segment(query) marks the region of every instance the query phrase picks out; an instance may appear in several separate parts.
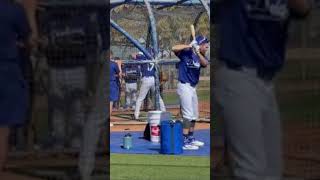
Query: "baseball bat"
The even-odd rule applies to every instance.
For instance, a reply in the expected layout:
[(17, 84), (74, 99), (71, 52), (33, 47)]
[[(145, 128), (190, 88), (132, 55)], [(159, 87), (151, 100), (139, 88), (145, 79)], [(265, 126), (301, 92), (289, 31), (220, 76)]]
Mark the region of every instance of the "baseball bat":
[(190, 25), (191, 33), (193, 40), (197, 39), (195, 37), (195, 30), (194, 25)]
[[(191, 33), (193, 40), (196, 40), (195, 35), (195, 30), (194, 25), (190, 24), (192, 25), (190, 25)], [(195, 53), (198, 54), (199, 56), (203, 56), (199, 53)], [(194, 49), (193, 51), (195, 51)]]
[[(174, 51), (177, 49), (182, 49), (186, 48), (187, 45), (181, 44), (177, 45), (176, 45), (171, 49)], [(195, 40), (195, 30), (194, 25), (191, 24), (190, 27), (192, 39)]]

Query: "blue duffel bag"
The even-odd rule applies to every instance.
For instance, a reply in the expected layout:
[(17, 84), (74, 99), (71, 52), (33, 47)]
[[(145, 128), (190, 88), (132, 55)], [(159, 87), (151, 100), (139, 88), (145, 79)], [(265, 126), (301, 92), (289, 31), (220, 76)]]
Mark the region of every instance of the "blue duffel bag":
[(160, 143), (161, 148), (160, 151), (161, 154), (179, 154), (183, 153), (183, 148), (182, 150), (183, 144), (183, 133), (182, 122), (180, 121), (174, 121), (176, 122), (169, 120), (171, 121), (165, 120), (167, 121), (161, 121), (161, 125), (160, 130), (161, 134)]

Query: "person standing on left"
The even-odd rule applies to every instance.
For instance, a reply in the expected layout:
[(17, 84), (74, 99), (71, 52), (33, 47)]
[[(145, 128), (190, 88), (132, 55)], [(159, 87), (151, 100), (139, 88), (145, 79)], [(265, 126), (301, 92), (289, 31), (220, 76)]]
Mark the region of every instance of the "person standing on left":
[(0, 109), (1, 107), (0, 116), (0, 178), (4, 172), (4, 168), (8, 154), (8, 138), (11, 127), (15, 127), (23, 125), (24, 123), (28, 107), (28, 87), (23, 75), (22, 70), (19, 65), (19, 57), (18, 50), (19, 46), (27, 48), (28, 46), (28, 42), (31, 32), (27, 17), (23, 7), (16, 3), (10, 1), (2, 0), (0, 2), (0, 69), (0, 85), (1, 83), (0, 92)]
[[(119, 86), (120, 70), (118, 65), (113, 58), (113, 55), (111, 51), (110, 53), (110, 90), (109, 94), (110, 102), (110, 118), (111, 116), (113, 107), (113, 103), (117, 101), (119, 98), (119, 91), (120, 87)], [(110, 126), (114, 126), (113, 125), (110, 121)]]

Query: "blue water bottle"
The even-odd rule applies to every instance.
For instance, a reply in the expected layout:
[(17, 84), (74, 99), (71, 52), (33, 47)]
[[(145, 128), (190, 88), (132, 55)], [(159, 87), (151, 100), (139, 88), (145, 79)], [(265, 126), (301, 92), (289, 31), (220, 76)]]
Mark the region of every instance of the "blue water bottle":
[(130, 133), (128, 133), (124, 136), (123, 141), (123, 147), (124, 149), (128, 149), (128, 150), (132, 148), (132, 137)]

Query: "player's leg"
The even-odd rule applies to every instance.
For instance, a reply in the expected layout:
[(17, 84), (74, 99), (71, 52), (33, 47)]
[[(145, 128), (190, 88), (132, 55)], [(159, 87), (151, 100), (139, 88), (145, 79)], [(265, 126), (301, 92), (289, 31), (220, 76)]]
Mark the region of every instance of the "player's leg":
[(152, 86), (152, 84), (150, 87), (150, 81), (149, 83), (150, 79), (149, 81), (150, 78), (144, 78), (146, 77), (142, 78), (142, 83), (140, 88), (138, 97), (136, 103), (136, 105), (134, 115), (135, 119), (139, 120), (140, 109), (141, 105), (147, 94), (149, 90)]
[(69, 143), (70, 147), (75, 148), (80, 148), (81, 140), (81, 132), (83, 131), (79, 131), (83, 126), (86, 115), (83, 106), (82, 96), (88, 92), (86, 92), (87, 82), (86, 83), (87, 78), (86, 69), (83, 67), (79, 67), (72, 69), (68, 70), (67, 75), (68, 79), (67, 82), (69, 82), (70, 92), (73, 92), (72, 105), (72, 110), (70, 114), (70, 120), (68, 125), (69, 131), (68, 129), (69, 134), (68, 135), (70, 139)]
[(95, 154), (99, 140), (100, 134), (102, 127), (105, 127), (107, 113), (103, 113), (103, 116), (101, 112), (95, 109), (94, 110), (89, 112), (86, 121), (84, 125), (82, 142), (80, 150), (79, 161), (78, 163), (79, 171), (83, 180), (90, 180), (90, 178), (95, 166)]
[[(111, 81), (110, 84), (110, 92), (109, 96), (110, 106), (110, 118), (112, 114), (112, 108), (113, 108), (115, 103), (119, 97), (119, 90), (118, 83), (114, 81)], [(110, 125), (111, 126), (112, 126), (111, 122)]]
[(270, 100), (269, 106), (267, 108), (263, 115), (264, 119), (264, 129), (263, 129), (265, 140), (265, 145), (266, 149), (267, 163), (267, 167), (266, 171), (267, 177), (266, 179), (278, 180), (282, 179), (281, 176), (283, 167), (281, 166), (283, 165), (282, 158), (282, 144), (281, 127), (280, 114), (278, 110), (278, 106), (273, 89), (272, 84), (268, 84), (267, 87), (269, 95), (268, 99)]
[(122, 90), (121, 83), (118, 83), (118, 88), (119, 86), (118, 91), (118, 97), (116, 101), (116, 108), (118, 111), (121, 107), (121, 92)]
[(134, 109), (136, 105), (137, 93), (137, 83), (131, 83), (133, 84), (132, 89), (131, 100), (132, 104), (131, 102), (131, 107)]
[(177, 88), (177, 93), (179, 97), (181, 110), (182, 115), (183, 119), (183, 128), (184, 144), (183, 148), (186, 150), (195, 150), (200, 149), (196, 146), (191, 144), (189, 140), (189, 130), (191, 126), (191, 121), (193, 120), (194, 116), (193, 112), (192, 91), (192, 87), (188, 84), (186, 84), (178, 83)]
[(136, 85), (135, 87), (135, 83), (130, 83), (129, 89), (130, 91), (128, 99), (129, 98), (130, 99), (130, 103), (128, 105), (129, 108), (132, 108), (135, 104), (134, 105), (135, 101), (134, 96), (136, 90), (135, 89)]
[(110, 101), (109, 105), (110, 103), (110, 110), (109, 108), (110, 116), (111, 118), (113, 104), (113, 101)]
[(50, 86), (49, 93), (50, 107), (49, 105), (50, 111), (50, 126), (52, 126), (52, 130), (51, 134), (53, 138), (53, 143), (54, 149), (59, 150), (63, 149), (65, 144), (65, 140), (64, 139), (66, 135), (66, 126), (65, 111), (63, 97), (65, 96), (65, 92), (63, 89), (65, 85), (66, 82), (64, 76), (64, 69), (60, 69), (50, 68), (49, 71)]
[(125, 108), (128, 109), (126, 108), (130, 107), (131, 102), (130, 91), (130, 83), (125, 83)]
[[(164, 112), (166, 111), (165, 105), (163, 100), (160, 94), (159, 93), (159, 98), (160, 110)], [(152, 94), (156, 95), (155, 94), (155, 84), (154, 81), (151, 89)]]
[(110, 89), (109, 102), (109, 118), (110, 120), (109, 124), (110, 122), (110, 127), (114, 125), (111, 123), (111, 118), (113, 109), (114, 101), (115, 97), (114, 96), (115, 91), (116, 91), (114, 87), (113, 89), (113, 84), (115, 83), (111, 83), (110, 85)]
[[(214, 124), (214, 128), (213, 133), (212, 131), (214, 137), (211, 141), (211, 153), (213, 154), (217, 154), (218, 152), (222, 155), (219, 158), (218, 156), (216, 161), (212, 167), (212, 173), (214, 177), (220, 176), (218, 175), (222, 173), (226, 173), (229, 169), (229, 162), (228, 149), (226, 140), (224, 124), (223, 120), (223, 116), (221, 115), (222, 109), (221, 105), (216, 100), (216, 98), (212, 98), (211, 101), (211, 106), (214, 107), (213, 110), (213, 114), (215, 115)], [(222, 148), (222, 153), (221, 151)]]
[(262, 111), (266, 102), (259, 82), (255, 75), (244, 73), (246, 72), (232, 70), (224, 66), (222, 66), (217, 68), (215, 75), (215, 80), (213, 89), (215, 101), (218, 103), (221, 108), (219, 114), (221, 114), (224, 120), (224, 124), (226, 129), (226, 135), (228, 148), (231, 159), (231, 165), (234, 179), (249, 179), (247, 180), (263, 179), (267, 164), (265, 149), (269, 148), (265, 146), (264, 140)]
[(113, 125), (113, 123), (111, 123), (111, 118), (113, 107), (113, 101), (110, 101), (110, 109), (109, 110), (110, 114), (109, 112), (110, 116), (110, 127), (114, 126)]
[(200, 141), (195, 139), (194, 134), (195, 127), (196, 123), (196, 121), (199, 117), (198, 103), (198, 99), (196, 89), (194, 89), (196, 88), (192, 89), (192, 99), (193, 111), (194, 117), (191, 122), (189, 130), (188, 137), (190, 141), (191, 144), (197, 146), (204, 146), (204, 142)]
[(97, 149), (97, 143), (98, 145), (101, 129), (101, 128), (106, 126), (101, 124), (105, 124), (106, 114), (104, 117), (100, 116), (101, 113), (96, 111), (95, 109), (88, 114), (88, 116), (87, 120), (84, 125), (82, 142), (80, 150), (79, 162), (78, 163), (79, 171), (83, 180), (88, 180), (92, 179), (90, 178), (95, 166), (95, 153)]
[[(91, 180), (91, 175), (95, 165), (95, 154), (100, 135), (101, 129), (106, 126), (106, 124), (110, 118), (108, 116), (108, 109), (106, 108), (107, 104), (107, 96), (110, 95), (106, 93), (109, 82), (105, 79), (107, 76), (107, 69), (109, 68), (106, 64), (102, 70), (103, 74), (103, 78), (98, 81), (98, 86), (96, 90), (95, 99), (95, 103), (91, 104), (92, 108), (87, 117), (84, 126), (85, 128), (82, 129), (83, 133), (78, 165), (79, 171), (81, 175), (81, 180)], [(110, 107), (112, 107), (112, 102), (110, 102)]]

